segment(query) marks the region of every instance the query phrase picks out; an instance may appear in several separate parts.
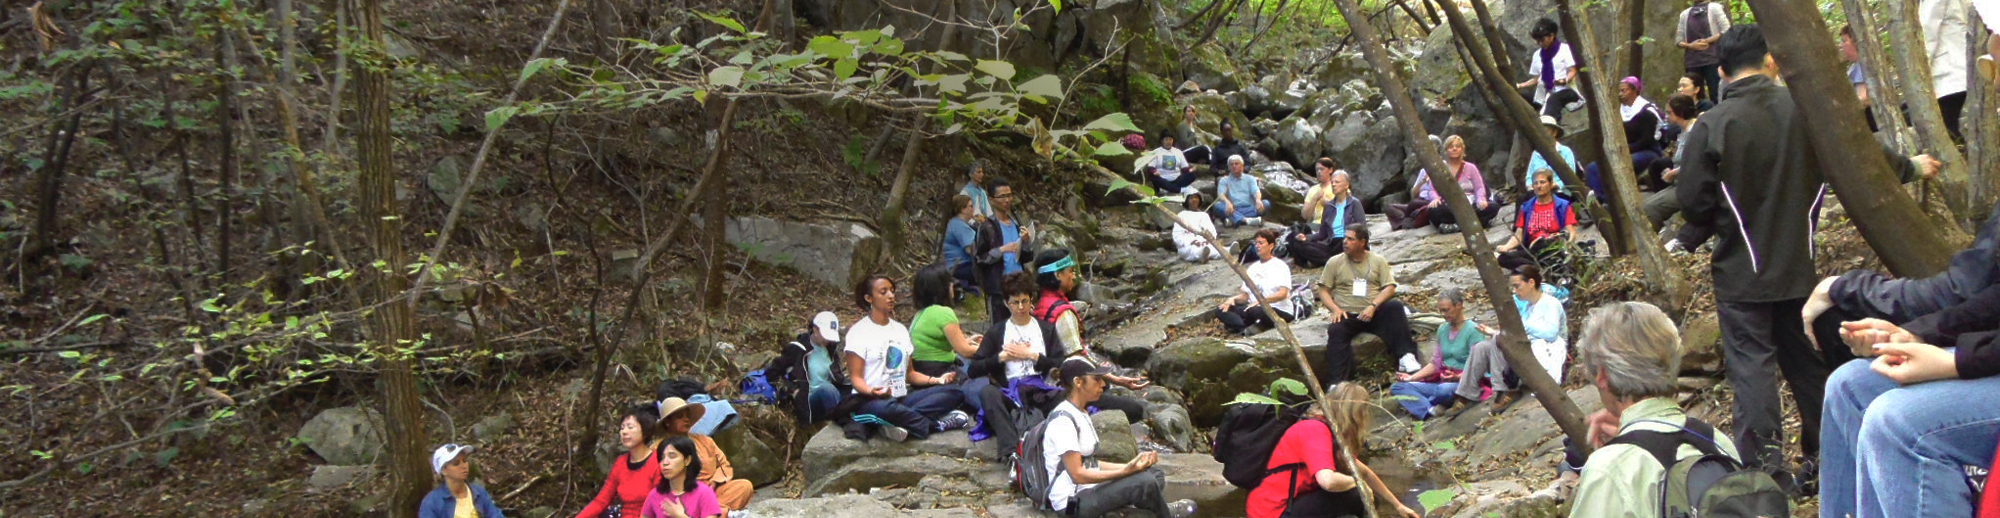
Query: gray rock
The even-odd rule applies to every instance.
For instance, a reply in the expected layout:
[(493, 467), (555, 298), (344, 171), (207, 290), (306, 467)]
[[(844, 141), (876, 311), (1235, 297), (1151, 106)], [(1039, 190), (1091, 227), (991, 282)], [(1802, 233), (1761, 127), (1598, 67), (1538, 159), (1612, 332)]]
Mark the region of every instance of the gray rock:
[(934, 455), (911, 455), (895, 457), (870, 457), (846, 464), (822, 476), (808, 478), (809, 482), (801, 494), (808, 497), (842, 493), (852, 490), (864, 492), (877, 488), (916, 486), (927, 477), (937, 475), (969, 478), (981, 465), (992, 461), (948, 458)]
[(1687, 317), (1682, 324), (1680, 332), (1683, 351), (1680, 370), (1682, 374), (1713, 374), (1721, 372), (1722, 360), (1720, 349), (1721, 332), (1717, 316), (1713, 311)]
[(749, 481), (759, 487), (773, 484), (783, 479), (786, 474), (785, 458), (753, 433), (747, 426), (735, 426), (721, 432), (713, 437), (719, 447), (728, 458), (737, 478)]
[(1121, 411), (1101, 411), (1091, 416), (1092, 422), (1099, 440), (1094, 456), (1101, 460), (1113, 462), (1127, 462), (1138, 454), (1136, 440), (1131, 428), (1129, 418)]
[(1247, 494), (1231, 485), (1222, 476), (1222, 465), (1206, 454), (1177, 453), (1160, 455), (1160, 460), (1156, 467), (1166, 475), (1167, 485), (1163, 492), (1169, 502), (1184, 499), (1192, 500), (1197, 506), (1198, 511), (1210, 512), (1212, 516), (1235, 512), (1241, 509), (1242, 500)]
[(1319, 156), (1328, 154), (1322, 134), (1325, 130), (1312, 120), (1295, 114), (1278, 122), (1274, 132), (1274, 138), (1279, 146), (1277, 157), (1303, 165), (1316, 160)]
[(323, 411), (307, 422), (298, 432), (298, 438), (329, 464), (343, 466), (372, 464), (381, 460), (384, 452), (384, 441), (381, 429), (382, 417), (375, 410), (358, 407), (341, 407)]
[(866, 495), (839, 495), (820, 498), (786, 499), (754, 499), (748, 510), (751, 515), (758, 518), (883, 518), (898, 517), (906, 514), (888, 503)]
[(481, 443), (491, 443), (502, 437), (508, 428), (514, 424), (514, 420), (510, 413), (501, 411), (486, 417), (475, 423), (472, 428), (474, 438)]
[(1184, 55), (1182, 62), (1188, 80), (1198, 84), (1201, 89), (1231, 92), (1241, 90), (1250, 82), (1248, 76), (1238, 71), (1235, 65), (1228, 60), (1218, 46), (1202, 45)]
[(376, 474), (376, 469), (373, 465), (350, 466), (320, 465), (315, 467), (307, 482), (310, 489), (314, 492), (325, 492), (337, 489), (372, 478)]
[(935, 433), (922, 440), (913, 439), (902, 443), (893, 442), (880, 438), (865, 442), (847, 439), (839, 427), (829, 426), (823, 428), (810, 439), (801, 456), (804, 460), (806, 480), (818, 481), (842, 467), (870, 458), (883, 459), (910, 457), (926, 454), (955, 459), (989, 459), (998, 457), (993, 443), (972, 443), (964, 430)]
[(1194, 430), (1192, 420), (1184, 406), (1176, 404), (1162, 404), (1160, 405), (1149, 405), (1147, 411), (1153, 440), (1181, 452), (1194, 451)]
[(755, 216), (731, 217), (726, 226), (727, 240), (756, 260), (770, 264), (792, 268), (837, 288), (850, 289), (854, 280), (872, 270), (875, 257), (881, 252), (881, 239), (867, 227), (849, 222), (819, 224), (785, 221)]
[[(1475, 435), (1465, 442), (1470, 445), (1470, 465), (1483, 464), (1493, 459), (1532, 450), (1544, 443), (1557, 440), (1561, 434), (1547, 410), (1534, 399), (1524, 399), (1516, 404), (1499, 418), (1498, 422), (1487, 425), (1484, 429), (1508, 432)], [(1585, 386), (1568, 391), (1567, 395), (1585, 416), (1602, 408), (1598, 392), (1594, 387)], [(1476, 409), (1469, 413), (1480, 411)]]

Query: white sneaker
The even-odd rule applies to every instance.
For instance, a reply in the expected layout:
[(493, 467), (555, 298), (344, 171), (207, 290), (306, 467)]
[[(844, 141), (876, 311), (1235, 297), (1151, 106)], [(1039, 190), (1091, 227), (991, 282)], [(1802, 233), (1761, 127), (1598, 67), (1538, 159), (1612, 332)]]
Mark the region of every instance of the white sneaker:
[(900, 427), (889, 425), (883, 425), (880, 430), (883, 437), (893, 442), (903, 442), (907, 440), (909, 436), (909, 432), (905, 429)]
[(1398, 364), (1402, 373), (1416, 373), (1421, 367), (1413, 354), (1407, 353), (1400, 359)]
[(1263, 224), (1263, 219), (1260, 217), (1254, 217), (1252, 218), (1247, 218), (1246, 221), (1247, 224), (1254, 227), (1261, 227)]

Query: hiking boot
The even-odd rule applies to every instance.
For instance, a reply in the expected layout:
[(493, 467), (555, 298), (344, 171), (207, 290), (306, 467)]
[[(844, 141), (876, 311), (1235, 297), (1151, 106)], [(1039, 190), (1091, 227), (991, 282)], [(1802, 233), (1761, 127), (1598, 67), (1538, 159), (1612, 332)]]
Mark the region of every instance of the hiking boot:
[(1170, 518), (1188, 518), (1194, 516), (1197, 506), (1192, 500), (1186, 499), (1183, 499), (1168, 503), (1168, 507)]
[(1437, 227), (1439, 234), (1446, 234), (1459, 233), (1460, 229), (1458, 225), (1454, 224), (1439, 224)]
[(1421, 365), (1417, 360), (1413, 353), (1407, 353), (1398, 360), (1399, 370), (1406, 374), (1411, 374), (1416, 372), (1421, 369)]
[(1431, 412), (1432, 418), (1441, 418), (1448, 419), (1456, 416), (1477, 405), (1480, 401), (1459, 396), (1454, 395), (1450, 401), (1444, 404), (1433, 407)]
[(1490, 415), (1499, 415), (1503, 413), (1516, 402), (1520, 399), (1518, 391), (1502, 391), (1495, 395), (1491, 408), (1489, 410)]
[(955, 430), (969, 427), (973, 421), (970, 415), (963, 411), (959, 410), (953, 410), (938, 420), (936, 426), (938, 431), (944, 431)]
[(909, 437), (909, 431), (903, 428), (891, 425), (883, 425), (880, 430), (881, 436), (893, 442), (905, 442)]

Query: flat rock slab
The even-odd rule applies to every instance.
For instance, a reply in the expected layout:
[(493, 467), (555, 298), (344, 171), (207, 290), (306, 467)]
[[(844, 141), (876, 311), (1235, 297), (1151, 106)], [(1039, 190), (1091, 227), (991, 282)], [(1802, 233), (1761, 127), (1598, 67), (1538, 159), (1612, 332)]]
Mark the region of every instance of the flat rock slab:
[(934, 433), (924, 440), (911, 440), (899, 443), (880, 438), (864, 442), (846, 438), (838, 426), (825, 426), (810, 439), (803, 452), (806, 479), (816, 481), (841, 468), (866, 459), (889, 459), (911, 457), (926, 454), (953, 459), (989, 460), (997, 457), (995, 447), (991, 442), (973, 443), (964, 430)]
[(756, 500), (752, 503), (749, 510), (751, 515), (760, 518), (895, 518), (922, 517), (927, 518), (972, 517), (977, 515), (969, 509), (947, 510), (903, 511), (886, 502), (868, 495), (840, 495), (816, 498)]
[[(1536, 400), (1524, 399), (1514, 404), (1506, 413), (1480, 428), (1500, 432), (1473, 435), (1461, 448), (1469, 445), (1470, 465), (1479, 465), (1503, 456), (1523, 452), (1541, 452), (1551, 441), (1560, 445), (1561, 429), (1556, 426), (1550, 413)], [(1587, 415), (1602, 408), (1598, 391), (1593, 387), (1582, 387), (1567, 391), (1567, 395), (1583, 414)], [(1466, 413), (1484, 413), (1488, 407), (1483, 404)]]

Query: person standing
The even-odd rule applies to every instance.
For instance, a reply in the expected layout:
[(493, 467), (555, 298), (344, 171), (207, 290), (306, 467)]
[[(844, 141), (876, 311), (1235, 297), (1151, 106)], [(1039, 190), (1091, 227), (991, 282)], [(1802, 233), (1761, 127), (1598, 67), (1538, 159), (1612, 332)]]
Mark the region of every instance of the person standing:
[[(1813, 260), (1818, 208), (1826, 191), (1822, 169), (1807, 134), (1806, 121), (1787, 89), (1774, 82), (1779, 66), (1771, 59), (1760, 27), (1750, 23), (1731, 28), (1719, 41), (1723, 69), (1730, 79), (1717, 106), (1688, 132), (1677, 190), (1688, 226), (1711, 229), (1715, 234), (1712, 270), (1729, 382), (1735, 390), (1734, 435), (1742, 442), (1745, 465), (1766, 470), (1794, 492), (1816, 477), (1816, 467), (1809, 464), (1789, 476), (1783, 447), (1781, 403), (1775, 375), (1782, 371), (1802, 417), (1800, 445), (1806, 459), (1817, 459), (1822, 398), (1829, 371), (1829, 359), (1810, 343), (1804, 331), (1802, 309), (1818, 281)], [(1883, 148), (1890, 164), (1906, 172), (1924, 157), (1904, 159)]]
[(1528, 73), (1533, 77), (1519, 84), (1517, 88), (1536, 88), (1530, 100), (1540, 108), (1543, 115), (1559, 117), (1571, 103), (1582, 103), (1582, 98), (1570, 85), (1575, 78), (1577, 62), (1569, 45), (1559, 40), (1557, 34), (1559, 27), (1553, 19), (1540, 18), (1529, 32), (1539, 47), (1531, 57)]
[(1397, 285), (1387, 261), (1369, 250), (1370, 233), (1365, 225), (1354, 225), (1347, 228), (1348, 237), (1343, 243), (1346, 252), (1329, 260), (1323, 271), (1316, 292), (1322, 306), (1327, 308), (1330, 322), (1327, 327), (1328, 339), (1325, 353), (1329, 372), (1321, 381), (1335, 383), (1352, 380), (1354, 357), (1352, 342), (1354, 336), (1361, 333), (1374, 333), (1386, 343), (1389, 357), (1394, 358), (1399, 372), (1414, 373), (1422, 367), (1416, 357), (1418, 350), (1411, 332), (1407, 311), (1403, 304), (1393, 298), (1397, 291)]
[(996, 178), (990, 182), (988, 188), (993, 195), (994, 207), (993, 215), (982, 222), (974, 244), (974, 256), (981, 292), (985, 294), (990, 321), (1003, 320), (1007, 315), (1004, 299), (1000, 294), (1000, 281), (1006, 275), (1022, 271), (1021, 256), (1033, 257), (1030, 245), (1032, 238), (1031, 232), (1017, 217), (1014, 210), (1014, 191), (1005, 180)]
[(1699, 78), (1701, 95), (1698, 100), (1716, 101), (1715, 94), (1719, 92), (1720, 70), (1720, 49), (1715, 46), (1722, 34), (1732, 27), (1723, 3), (1707, 0), (1693, 0), (1691, 6), (1680, 13), (1676, 31), (1676, 45), (1685, 51), (1685, 68), (1690, 78)]
[(969, 289), (977, 287), (973, 252), (978, 233), (974, 226), (982, 222), (970, 197), (964, 194), (957, 194), (952, 197), (952, 205), (955, 210), (955, 216), (949, 220), (942, 241), (941, 257), (954, 278), (965, 287)]
[(1948, 131), (1955, 140), (1961, 138), (1960, 119), (1965, 104), (1969, 77), (1967, 68), (1968, 60), (1969, 2), (1965, 0), (1920, 0), (1918, 8), (1918, 22), (1931, 69), (1934, 94)]
[(982, 218), (992, 218), (994, 214), (988, 191), (984, 186), (985, 176), (982, 163), (975, 161), (967, 167), (968, 182), (964, 185), (959, 193), (968, 197), (975, 213)]

